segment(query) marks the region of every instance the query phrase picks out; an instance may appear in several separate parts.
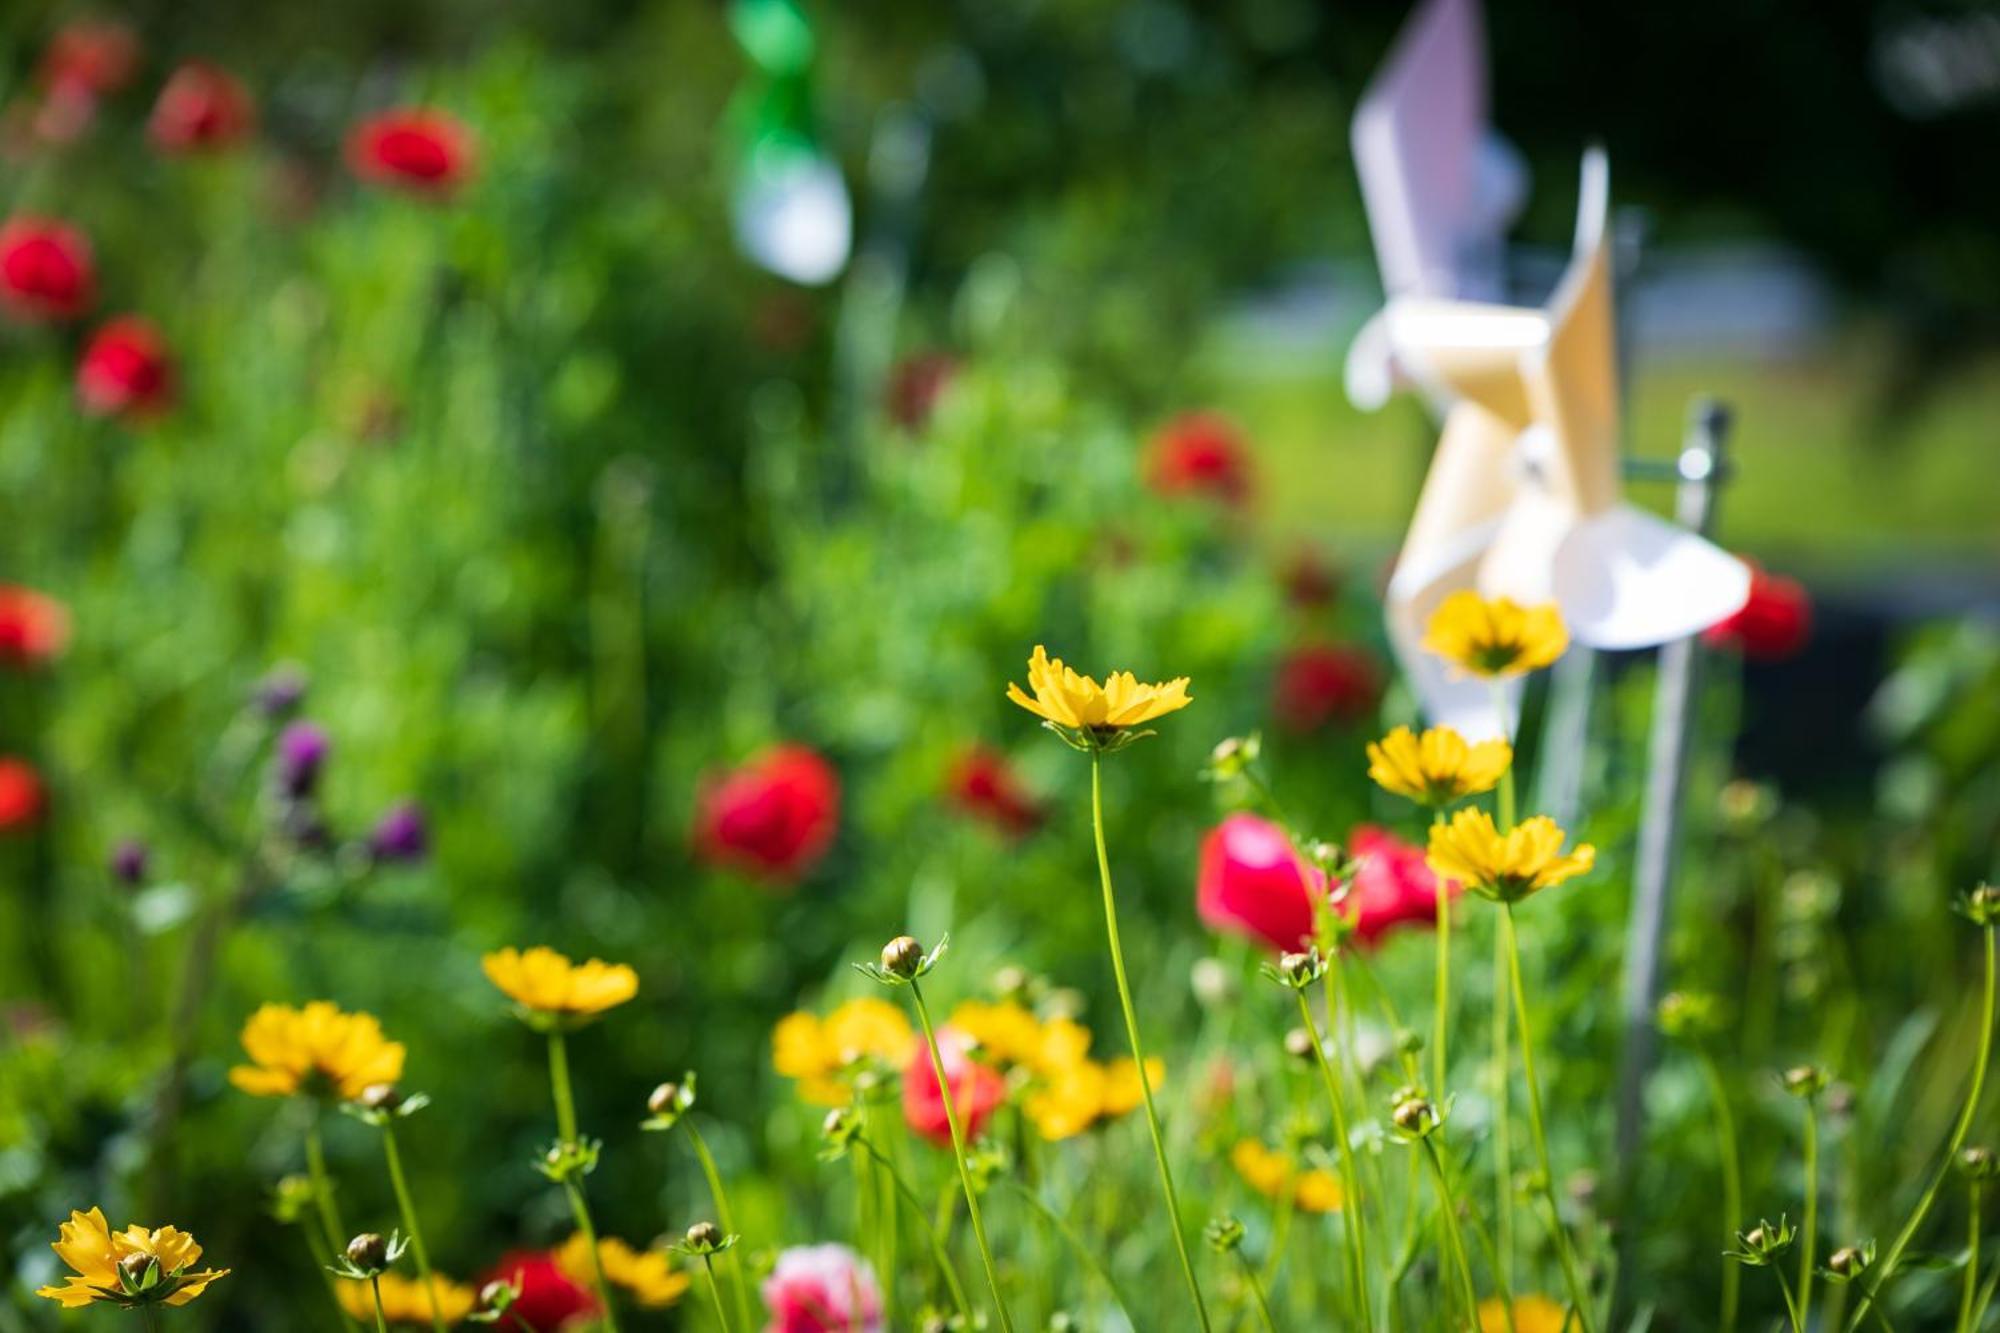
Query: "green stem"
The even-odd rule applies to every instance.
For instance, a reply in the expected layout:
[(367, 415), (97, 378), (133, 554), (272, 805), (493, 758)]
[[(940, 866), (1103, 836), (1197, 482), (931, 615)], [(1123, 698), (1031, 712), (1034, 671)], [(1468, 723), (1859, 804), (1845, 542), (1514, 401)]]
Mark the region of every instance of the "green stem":
[[(584, 1235), (591, 1261), (593, 1277), (608, 1333), (617, 1333), (619, 1328), (610, 1285), (605, 1276), (599, 1251), (597, 1235), (580, 1182), (575, 1178), (573, 1162), (562, 1182), (579, 1232)], [(548, 1032), (551, 1081), (561, 1147), (567, 1149), (579, 1147), (578, 1129), (564, 1035), (559, 1028)]]
[(1422, 1140), (1422, 1145), (1431, 1166), (1439, 1194), (1440, 1208), (1445, 1217), (1449, 1256), (1459, 1276), (1468, 1324), (1476, 1327), (1478, 1320), (1478, 1297), (1460, 1226), (1456, 1201), (1433, 1137), (1427, 1134)]
[(1493, 975), (1495, 983), (1491, 1019), (1491, 1034), (1494, 1074), (1494, 1162), (1496, 1201), (1495, 1225), (1499, 1275), (1504, 1285), (1512, 1288), (1515, 1226), (1515, 1196), (1512, 1160), (1511, 1107), (1510, 1001), (1508, 987), (1505, 983), (1508, 940), (1504, 932), (1496, 930)]
[[(717, 1215), (725, 1235), (738, 1235), (720, 1174), (705, 1141), (689, 1116), (683, 1115), (680, 1119), (708, 1185)], [(730, 1253), (730, 1266), (732, 1281), (740, 1322), (746, 1329), (755, 1326), (743, 1261), (733, 1248)]]
[(436, 1282), (412, 1198), (401, 1162), (398, 1144), (391, 1124), (385, 1119), (381, 1126), (384, 1149), (393, 1190), (397, 1200), (403, 1225), (409, 1236), (417, 1269), (429, 1300), (431, 1321), (435, 1333), (444, 1333), (445, 1325), (442, 1317)]
[(1072, 1225), (1032, 1190), (1017, 1181), (1007, 1181), (1008, 1186), (1021, 1197), (1053, 1228), (1107, 1290), (1128, 1324), (1137, 1327), (1123, 1293), (1100, 1257), (1088, 1247)]
[(1447, 1044), (1451, 1007), (1450, 963), (1451, 947), (1451, 919), (1450, 896), (1443, 881), (1436, 882), (1435, 907), (1435, 981), (1432, 1053), (1433, 1078), (1432, 1097), (1441, 1101), (1447, 1096)]
[(1254, 1266), (1239, 1247), (1237, 1254), (1244, 1278), (1252, 1293), (1266, 1333), (1276, 1333), (1276, 1325), (1262, 1284)]
[(1800, 1312), (1790, 1284), (1785, 1277), (1782, 1266), (1774, 1263), (1770, 1267), (1779, 1282), (1793, 1333), (1805, 1333), (1804, 1327), (1800, 1319)]
[(387, 1333), (387, 1325), (380, 1291), (379, 1274), (370, 1276), (370, 1281), (378, 1333)]
[(340, 1287), (327, 1265), (330, 1258), (340, 1253), (340, 1244), (325, 1236), (322, 1223), (310, 1213), (300, 1218), (301, 1235), (305, 1239), (313, 1269), (318, 1272), (343, 1328), (357, 1331), (360, 1327), (359, 1320), (349, 1312), (340, 1298)]
[(1101, 755), (1093, 749), (1091, 795), (1094, 838), (1100, 874), (1108, 944), (1132, 1054), (1138, 1072), (1142, 1098), (1168, 1212), (1168, 1219), (1183, 1272), (1203, 1333), (1210, 1333), (1212, 1327), (1184, 1235), (1181, 1213), (1147, 1071), (1136, 1012), (1127, 978), (1118, 929), (1114, 891), (1105, 839), (1101, 792)]
[[(1705, 1048), (1699, 1052), (1699, 1062), (1709, 1089), (1714, 1108), (1722, 1176), (1723, 1244), (1729, 1245), (1742, 1221), (1741, 1163), (1735, 1121), (1724, 1079), (1712, 1055)], [(1738, 1316), (1741, 1270), (1737, 1263), (1725, 1261), (1722, 1285), (1720, 1333), (1734, 1333)]]
[(151, 1305), (144, 1305), (140, 1307), (145, 1327), (148, 1333), (157, 1333), (158, 1325), (157, 1314)]
[(305, 1132), (305, 1148), (309, 1173), (321, 1222), (337, 1251), (348, 1234), (342, 1222), (333, 1194), (330, 1178), (326, 1166), (323, 1146), (316, 1109), (308, 1108), (313, 1111)]
[(1808, 1325), (1813, 1289), (1817, 1226), (1818, 1198), (1818, 1140), (1816, 1102), (1810, 1098), (1806, 1102), (1804, 1133), (1804, 1216), (1800, 1262), (1799, 1293), (1799, 1321), (1802, 1329)]
[(1531, 1135), (1538, 1157), (1542, 1191), (1552, 1217), (1557, 1252), (1571, 1300), (1585, 1333), (1592, 1333), (1593, 1327), (1586, 1289), (1577, 1270), (1575, 1256), (1557, 1204), (1553, 1169), (1545, 1133), (1539, 1086), (1533, 1063), (1533, 1043), (1513, 914), (1513, 903), (1502, 905), (1501, 929), (1506, 951), (1513, 1002), (1519, 1031), (1524, 1077), (1528, 1095)]
[(717, 1314), (722, 1333), (731, 1333), (731, 1325), (718, 1283), (715, 1277), (712, 1254), (703, 1254), (703, 1263), (707, 1282)]
[(1012, 1333), (1012, 1325), (1000, 1287), (996, 1267), (987, 1238), (975, 1188), (966, 1157), (964, 1137), (953, 1102), (952, 1092), (933, 1024), (919, 984), (912, 978), (910, 986), (938, 1083), (961, 1185), (968, 1207), (969, 1219), (981, 1257), (991, 1294), (1003, 1333)]
[(933, 1224), (922, 1202), (904, 1179), (891, 1160), (865, 1138), (858, 1138), (854, 1141), (867, 1152), (870, 1158), (886, 1171), (900, 1197), (923, 1225), (923, 1230), (930, 1240), (934, 1259), (958, 1310), (969, 1325), (972, 1319), (971, 1307), (941, 1234)]
[(1358, 1183), (1342, 1093), (1331, 1065), (1326, 1056), (1320, 1031), (1314, 1019), (1304, 989), (1295, 992), (1303, 1024), (1310, 1040), (1332, 1110), (1342, 1176), (1344, 1230), (1347, 1238), (1351, 1271), (1357, 1305), (1365, 1324), (1372, 1321), (1372, 1302), (1369, 1291), (1368, 1266)]
[(1981, 1238), (1981, 1182), (1975, 1178), (1969, 1185), (1969, 1212), (1967, 1258), (1962, 1293), (1958, 1327), (1959, 1333), (1973, 1333), (1974, 1327), (1972, 1320), (1977, 1288)]
[(1850, 1320), (1849, 1330), (1857, 1330), (1929, 1212), (1967, 1134), (1979, 1105), (1987, 1075), (1995, 1017), (1996, 979), (1996, 949), (1994, 928), (1989, 926), (1982, 929), (1984, 952), (1984, 976), (1979, 1043), (1971, 1085), (1947, 1146), (1915, 1208), (1897, 1234)]

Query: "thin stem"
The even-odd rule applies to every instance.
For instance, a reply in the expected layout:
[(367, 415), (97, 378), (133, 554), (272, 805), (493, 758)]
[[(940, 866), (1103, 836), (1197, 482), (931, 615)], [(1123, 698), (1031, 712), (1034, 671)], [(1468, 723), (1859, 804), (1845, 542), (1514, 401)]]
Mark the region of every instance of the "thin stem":
[(1070, 1248), (1093, 1273), (1109, 1293), (1128, 1323), (1136, 1326), (1123, 1293), (1099, 1256), (1085, 1244), (1072, 1225), (1032, 1190), (1018, 1181), (1006, 1181), (1007, 1185), (1056, 1230)]
[[(578, 1229), (585, 1237), (598, 1298), (608, 1333), (618, 1333), (618, 1323), (610, 1286), (603, 1269), (596, 1232), (581, 1185), (574, 1175), (575, 1165), (571, 1163), (562, 1182)], [(579, 1146), (577, 1123), (564, 1034), (553, 1027), (548, 1034), (551, 1081), (561, 1147), (567, 1149)]]
[(309, 1173), (321, 1221), (334, 1247), (338, 1248), (348, 1234), (342, 1222), (333, 1194), (329, 1175), (326, 1168), (323, 1146), (316, 1109), (309, 1106), (310, 1115), (305, 1132), (305, 1148)]
[(1100, 874), (1108, 944), (1132, 1054), (1139, 1076), (1143, 1104), (1168, 1211), (1168, 1220), (1202, 1333), (1209, 1333), (1212, 1327), (1184, 1234), (1181, 1213), (1148, 1075), (1139, 1028), (1120, 943), (1113, 885), (1106, 846), (1101, 794), (1101, 754), (1092, 751), (1091, 792), (1094, 839)]
[(1802, 1329), (1808, 1325), (1812, 1298), (1816, 1249), (1818, 1198), (1818, 1141), (1816, 1100), (1808, 1097), (1805, 1112), (1803, 1165), (1805, 1174), (1804, 1189), (1804, 1215), (1800, 1261), (1798, 1320)]
[[(1726, 1247), (1733, 1238), (1742, 1216), (1741, 1164), (1735, 1120), (1724, 1080), (1712, 1055), (1704, 1048), (1698, 1058), (1713, 1101), (1722, 1175), (1723, 1242)], [(1741, 1272), (1738, 1263), (1724, 1261), (1720, 1333), (1734, 1333), (1738, 1315)]]
[(967, 1161), (963, 1133), (953, 1101), (952, 1092), (935, 1031), (918, 983), (912, 978), (911, 989), (937, 1079), (971, 1225), (984, 1267), (991, 1294), (1003, 1333), (1012, 1333), (1012, 1325), (1000, 1288), (996, 1267), (987, 1238), (976, 1192)]
[(1436, 882), (1435, 905), (1435, 982), (1432, 1051), (1433, 1081), (1432, 1096), (1440, 1100), (1447, 1096), (1447, 1045), (1451, 1008), (1450, 960), (1451, 950), (1451, 917), (1450, 896), (1442, 880)]
[(715, 1276), (712, 1255), (705, 1253), (702, 1257), (708, 1285), (717, 1314), (722, 1333), (730, 1333), (731, 1327), (727, 1311)]
[(971, 1307), (941, 1234), (932, 1223), (922, 1202), (904, 1179), (891, 1160), (877, 1149), (871, 1141), (859, 1137), (854, 1141), (864, 1149), (873, 1160), (886, 1171), (900, 1197), (924, 1225), (923, 1229), (930, 1241), (934, 1259), (960, 1313), (970, 1325), (972, 1317)]
[[(691, 1117), (683, 1115), (680, 1120), (706, 1179), (719, 1220), (725, 1235), (738, 1235), (720, 1174), (708, 1148)], [(730, 1255), (730, 1271), (740, 1321), (747, 1329), (754, 1325), (743, 1261), (732, 1248)]]
[(1326, 1056), (1322, 1039), (1303, 989), (1295, 992), (1303, 1024), (1308, 1035), (1331, 1105), (1342, 1177), (1344, 1230), (1347, 1238), (1351, 1271), (1358, 1308), (1365, 1323), (1372, 1321), (1372, 1303), (1369, 1292), (1368, 1265), (1357, 1178), (1342, 1093), (1330, 1063)]
[(1495, 931), (1493, 973), (1495, 984), (1491, 1016), (1491, 1037), (1494, 1073), (1494, 1164), (1496, 1200), (1495, 1225), (1499, 1275), (1505, 1286), (1512, 1287), (1515, 1225), (1515, 1196), (1512, 1159), (1511, 1109), (1510, 996), (1505, 982), (1508, 941), (1505, 932)]
[(1438, 1190), (1441, 1210), (1445, 1217), (1449, 1255), (1459, 1276), (1468, 1322), (1476, 1325), (1478, 1318), (1478, 1302), (1477, 1289), (1472, 1276), (1458, 1217), (1457, 1203), (1433, 1137), (1427, 1134), (1422, 1140), (1422, 1145), (1430, 1163)]
[(375, 1317), (378, 1333), (387, 1333), (387, 1326), (380, 1288), (379, 1274), (373, 1274), (370, 1278), (370, 1283), (373, 1299)]
[(1791, 1327), (1794, 1333), (1804, 1333), (1804, 1326), (1801, 1321), (1799, 1308), (1790, 1284), (1785, 1277), (1782, 1266), (1774, 1263), (1771, 1268), (1779, 1283), (1786, 1306)]
[(1585, 1333), (1592, 1333), (1593, 1327), (1586, 1290), (1577, 1269), (1572, 1247), (1556, 1200), (1553, 1169), (1545, 1134), (1538, 1081), (1534, 1070), (1532, 1037), (1511, 903), (1502, 904), (1501, 924), (1520, 1039), (1523, 1070), (1528, 1096), (1531, 1134), (1539, 1162), (1541, 1188), (1552, 1217), (1557, 1252), (1571, 1300)]
[(158, 1325), (157, 1315), (153, 1307), (149, 1304), (140, 1307), (145, 1328), (150, 1333), (157, 1333)]
[(1984, 974), (1979, 1045), (1970, 1088), (1947, 1146), (1912, 1214), (1899, 1230), (1862, 1297), (1847, 1327), (1857, 1330), (1929, 1212), (1967, 1134), (1980, 1102), (1987, 1074), (1995, 1019), (1996, 977), (1996, 948), (1994, 927), (1983, 928)]
[(384, 1149), (393, 1190), (397, 1199), (403, 1225), (410, 1238), (414, 1259), (429, 1302), (431, 1321), (435, 1333), (444, 1333), (445, 1326), (442, 1318), (437, 1286), (415, 1209), (402, 1166), (397, 1142), (392, 1125), (385, 1119), (381, 1126)]
[(301, 1235), (306, 1242), (312, 1267), (319, 1274), (343, 1328), (357, 1331), (360, 1327), (359, 1321), (342, 1302), (338, 1282), (327, 1266), (328, 1258), (339, 1254), (339, 1244), (324, 1235), (323, 1224), (310, 1213), (299, 1218)]
[(1972, 1321), (1977, 1288), (1981, 1238), (1981, 1181), (1974, 1179), (1969, 1183), (1967, 1260), (1963, 1284), (1958, 1329), (1960, 1333), (1971, 1333), (1975, 1326)]
[(1239, 1247), (1236, 1253), (1244, 1278), (1252, 1293), (1266, 1333), (1276, 1333), (1276, 1325), (1264, 1290), (1255, 1267)]

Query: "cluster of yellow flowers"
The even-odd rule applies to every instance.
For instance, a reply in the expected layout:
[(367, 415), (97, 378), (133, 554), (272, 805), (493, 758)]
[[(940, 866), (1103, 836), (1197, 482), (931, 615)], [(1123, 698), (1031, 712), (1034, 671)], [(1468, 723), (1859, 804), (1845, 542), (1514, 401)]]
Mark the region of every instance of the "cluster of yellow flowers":
[(773, 1032), (773, 1064), (779, 1074), (798, 1082), (801, 1095), (811, 1103), (828, 1107), (847, 1105), (865, 1082), (893, 1076), (910, 1057), (916, 1036), (901, 1008), (877, 998), (861, 998), (842, 1003), (823, 1018), (800, 1010), (781, 1019)]
[(1310, 1167), (1302, 1169), (1294, 1158), (1257, 1140), (1244, 1138), (1231, 1148), (1230, 1161), (1239, 1176), (1253, 1189), (1267, 1198), (1281, 1200), (1289, 1195), (1293, 1204), (1302, 1211), (1319, 1213), (1336, 1212), (1342, 1209), (1345, 1197), (1341, 1183), (1335, 1174), (1322, 1168)]
[[(994, 1003), (968, 1001), (952, 1012), (950, 1023), (976, 1040), (980, 1052), (1010, 1073), (1010, 1084), (1027, 1087), (1021, 1107), (1045, 1140), (1058, 1141), (1079, 1135), (1098, 1123), (1124, 1115), (1140, 1106), (1142, 1095), (1137, 1064), (1127, 1056), (1103, 1064), (1089, 1056), (1092, 1033), (1073, 1019), (1059, 1016), (1043, 1020), (1015, 1000)], [(1147, 1059), (1147, 1080), (1157, 1089), (1164, 1076), (1164, 1064), (1156, 1058)]]

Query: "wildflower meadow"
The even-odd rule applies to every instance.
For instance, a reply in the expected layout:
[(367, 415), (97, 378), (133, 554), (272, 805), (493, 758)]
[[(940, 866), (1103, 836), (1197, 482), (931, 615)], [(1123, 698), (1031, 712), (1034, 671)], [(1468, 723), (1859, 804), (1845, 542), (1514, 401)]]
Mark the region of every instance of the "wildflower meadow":
[[(1565, 5), (1115, 2), (727, 3), (74, 6), (34, 2), (0, 27), (0, 1329), (773, 1333), (1756, 1333), (1999, 1328), (2000, 1116), (1990, 1063), (2000, 994), (2000, 550), (1993, 538), (1992, 200), (1936, 164), (1991, 140), (1990, 31), (1948, 16), (1758, 15), (1695, 4), (1646, 47)], [(1745, 89), (1726, 136), (1708, 94), (1654, 76), (1694, 50)], [(1853, 82), (1812, 94), (1768, 70), (1814, 54)], [(1782, 172), (1743, 154), (1750, 138), (1793, 145)]]

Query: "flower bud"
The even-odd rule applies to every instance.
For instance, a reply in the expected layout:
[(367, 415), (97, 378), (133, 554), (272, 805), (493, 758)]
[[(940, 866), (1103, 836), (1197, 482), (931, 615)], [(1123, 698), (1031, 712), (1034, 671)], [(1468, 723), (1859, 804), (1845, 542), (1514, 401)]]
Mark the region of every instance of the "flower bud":
[(2000, 1160), (1990, 1148), (1980, 1145), (1967, 1146), (1958, 1154), (1955, 1164), (1960, 1173), (1969, 1180), (1982, 1181), (1993, 1179), (2000, 1171)]
[(1771, 1233), (1765, 1225), (1760, 1224), (1743, 1233), (1741, 1238), (1746, 1248), (1755, 1251), (1760, 1251), (1766, 1248), (1771, 1242)]
[(354, 1267), (369, 1273), (377, 1273), (387, 1268), (389, 1260), (388, 1244), (382, 1236), (376, 1233), (363, 1233), (351, 1239), (346, 1248), (346, 1257)]
[(1827, 1086), (1828, 1076), (1824, 1070), (1810, 1065), (1799, 1065), (1786, 1070), (1781, 1077), (1785, 1090), (1797, 1097), (1808, 1099), (1816, 1097)]
[(893, 976), (906, 980), (914, 978), (923, 958), (923, 947), (913, 936), (901, 935), (891, 940), (881, 951), (880, 960), (882, 968)]
[(359, 1105), (370, 1111), (392, 1113), (400, 1107), (403, 1100), (399, 1089), (392, 1083), (377, 1083), (364, 1088), (356, 1100)]
[(1230, 1253), (1240, 1248), (1245, 1236), (1245, 1228), (1241, 1221), (1233, 1216), (1225, 1214), (1212, 1219), (1206, 1226), (1204, 1233), (1208, 1245), (1217, 1253)]
[(135, 1293), (146, 1291), (158, 1283), (162, 1274), (158, 1260), (152, 1255), (140, 1252), (135, 1252), (125, 1256), (117, 1265), (121, 1283), (129, 1291)]
[(1828, 1268), (1831, 1272), (1844, 1278), (1854, 1278), (1865, 1266), (1865, 1259), (1862, 1250), (1854, 1246), (1846, 1246), (1835, 1251), (1828, 1260)]
[(1400, 1099), (1392, 1109), (1391, 1118), (1396, 1127), (1407, 1134), (1419, 1137), (1429, 1133), (1436, 1125), (1435, 1108), (1428, 1100), (1419, 1095)]
[(701, 1253), (711, 1253), (721, 1246), (723, 1239), (722, 1231), (712, 1222), (702, 1221), (694, 1224), (688, 1228), (685, 1239), (688, 1248)]
[(654, 1089), (648, 1099), (647, 1105), (650, 1112), (656, 1116), (665, 1116), (670, 1112), (678, 1109), (681, 1091), (680, 1086), (673, 1082), (663, 1082)]
[(1990, 926), (2000, 922), (2000, 886), (1983, 883), (1970, 890), (1961, 900), (1963, 913), (1977, 925)]
[(1299, 1061), (1311, 1061), (1314, 1056), (1314, 1043), (1311, 1035), (1302, 1028), (1295, 1027), (1286, 1032), (1284, 1039), (1284, 1047), (1288, 1055)]
[(505, 1280), (495, 1279), (487, 1283), (480, 1291), (479, 1298), (482, 1309), (495, 1313), (503, 1312), (510, 1308), (519, 1297), (519, 1289)]
[(1303, 985), (1311, 980), (1314, 967), (1314, 960), (1312, 954), (1300, 952), (1286, 952), (1279, 959), (1278, 969), (1282, 977), (1291, 984), (1297, 986)]

